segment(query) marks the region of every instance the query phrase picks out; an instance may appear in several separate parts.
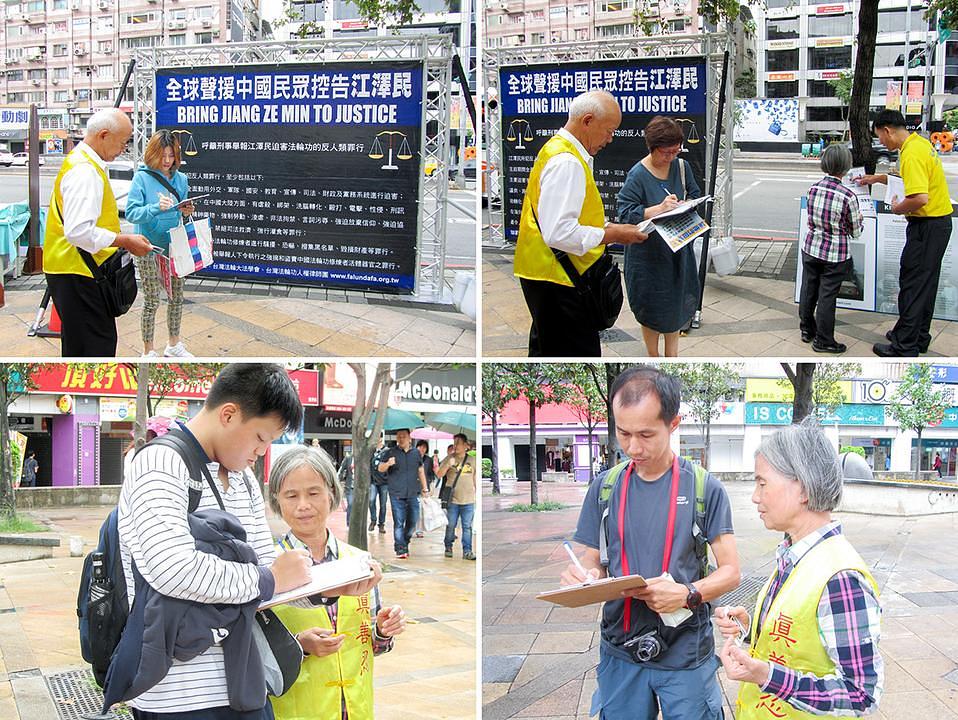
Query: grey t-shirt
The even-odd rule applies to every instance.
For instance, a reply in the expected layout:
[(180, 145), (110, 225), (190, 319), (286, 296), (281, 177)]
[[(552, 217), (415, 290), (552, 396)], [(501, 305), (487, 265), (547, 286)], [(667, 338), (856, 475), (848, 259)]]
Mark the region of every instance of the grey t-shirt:
[[(661, 575), (671, 489), (671, 468), (655, 481), (643, 481), (634, 471), (630, 476), (627, 491), (625, 541), (630, 573), (650, 578)], [(701, 579), (692, 532), (694, 518), (695, 486), (693, 465), (685, 459), (680, 459), (680, 475), (672, 550), (668, 570), (676, 582), (689, 583)], [(687, 628), (672, 640), (669, 649), (644, 665), (661, 669), (685, 669), (697, 667), (714, 653), (709, 604), (705, 603), (679, 628)], [(656, 626), (657, 617), (644, 602), (632, 599), (630, 632), (626, 635), (623, 625), (624, 600), (611, 601), (604, 604), (601, 628), (603, 650), (623, 659), (632, 660), (632, 655), (620, 646), (627, 640)], [(705, 489), (705, 535), (710, 543), (720, 535), (733, 533), (730, 503), (725, 489), (716, 477), (708, 474)], [(594, 480), (585, 498), (573, 540), (598, 550), (602, 508), (599, 502), (599, 494), (606, 472)], [(626, 475), (624, 470), (612, 490), (609, 501), (608, 539), (609, 575), (623, 576), (618, 519), (622, 488)]]

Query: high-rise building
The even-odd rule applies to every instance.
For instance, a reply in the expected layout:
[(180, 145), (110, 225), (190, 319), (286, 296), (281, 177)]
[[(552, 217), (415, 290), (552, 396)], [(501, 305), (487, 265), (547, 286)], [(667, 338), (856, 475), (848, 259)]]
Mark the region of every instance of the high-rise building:
[[(811, 0), (768, 0), (766, 11), (757, 18), (758, 52), (757, 95), (761, 97), (799, 99), (799, 138), (814, 139), (822, 135), (838, 135), (845, 130), (847, 109), (827, 82), (854, 68), (858, 44), (856, 40), (860, 2), (818, 2)], [(907, 79), (916, 98), (925, 94), (916, 83), (923, 83), (926, 76), (926, 43), (936, 34), (935, 24), (924, 17), (926, 6), (917, 1), (910, 3), (906, 0), (881, 0), (879, 5), (874, 70), (871, 80), (871, 108), (884, 109), (889, 82), (901, 84), (904, 80), (906, 62), (909, 66)], [(935, 47), (931, 76), (933, 119), (940, 119), (943, 111), (958, 104), (958, 42), (948, 41)], [(917, 103), (912, 102), (912, 109), (917, 111)]]
[[(25, 106), (36, 103), (42, 109), (57, 110), (72, 133), (78, 133), (93, 110), (112, 105), (134, 49), (152, 47), (253, 40), (259, 37), (260, 27), (257, 0), (75, 0), (6, 0), (0, 7), (0, 106)], [(126, 100), (133, 99), (129, 89)]]

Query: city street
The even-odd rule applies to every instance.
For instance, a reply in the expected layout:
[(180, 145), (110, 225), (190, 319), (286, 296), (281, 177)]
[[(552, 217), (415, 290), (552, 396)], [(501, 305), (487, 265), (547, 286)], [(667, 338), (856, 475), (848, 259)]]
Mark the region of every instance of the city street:
[[(599, 605), (570, 609), (536, 600), (535, 593), (558, 587), (558, 577), (569, 561), (560, 543), (572, 535), (587, 485), (540, 483), (540, 501), (553, 500), (567, 505), (563, 510), (538, 513), (513, 513), (505, 510), (515, 502), (528, 502), (529, 483), (504, 482), (502, 496), (492, 497), (489, 483), (483, 489), (484, 522), (488, 539), (482, 553), (483, 717), (487, 720), (540, 717), (555, 720), (586, 720), (595, 683), (595, 666), (598, 660)], [(905, 518), (839, 513), (846, 535), (870, 567), (880, 587), (883, 612), (880, 648), (885, 664), (885, 692), (877, 713), (870, 716), (883, 720), (909, 720), (913, 718), (958, 719), (958, 574), (951, 549), (940, 540), (958, 532), (958, 514)], [(731, 500), (737, 544), (742, 572), (742, 585), (716, 604), (736, 603), (751, 608), (760, 587), (770, 572), (780, 535), (764, 529), (750, 500), (753, 487), (751, 481), (726, 484)], [(720, 673), (727, 717), (731, 717), (738, 688)]]
[[(476, 563), (444, 558), (441, 531), (429, 532), (424, 539), (412, 541), (410, 560), (395, 561), (392, 550), (392, 526), (389, 518), (386, 535), (370, 534), (370, 552), (383, 563), (385, 575), (380, 587), (386, 603), (402, 605), (408, 617), (415, 620), (397, 640), (394, 650), (375, 659), (375, 717), (386, 720), (404, 720), (411, 717), (446, 718), (474, 718), (476, 687)], [(50, 526), (51, 535), (61, 541), (52, 558), (0, 565), (0, 720), (57, 720), (93, 710), (81, 701), (96, 698), (96, 692), (80, 654), (75, 607), (82, 557), (69, 557), (69, 538), (78, 535), (84, 539), (84, 555), (95, 546), (99, 527), (110, 506), (50, 508), (25, 514)], [(330, 516), (330, 530), (341, 538), (347, 537), (343, 512)], [(68, 689), (58, 707), (51, 697), (50, 686)], [(270, 518), (274, 534), (287, 530), (281, 520)]]

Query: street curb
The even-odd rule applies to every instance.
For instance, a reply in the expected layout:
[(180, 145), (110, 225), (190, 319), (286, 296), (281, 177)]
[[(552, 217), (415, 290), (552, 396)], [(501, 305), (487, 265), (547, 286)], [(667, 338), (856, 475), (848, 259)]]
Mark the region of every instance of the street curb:
[(61, 543), (59, 537), (36, 537), (25, 535), (8, 535), (0, 534), (0, 545), (36, 546), (39, 547), (59, 547)]

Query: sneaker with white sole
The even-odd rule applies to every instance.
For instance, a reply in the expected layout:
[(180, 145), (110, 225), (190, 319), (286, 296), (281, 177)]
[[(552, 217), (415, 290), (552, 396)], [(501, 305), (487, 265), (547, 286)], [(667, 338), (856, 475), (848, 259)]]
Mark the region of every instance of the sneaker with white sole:
[(155, 358), (160, 357), (157, 351), (155, 350), (149, 350), (151, 351), (145, 353), (140, 357), (145, 358)]
[(176, 345), (170, 346), (166, 346), (164, 353), (164, 357), (178, 357), (187, 358), (194, 357), (191, 353), (186, 350), (181, 340)]

